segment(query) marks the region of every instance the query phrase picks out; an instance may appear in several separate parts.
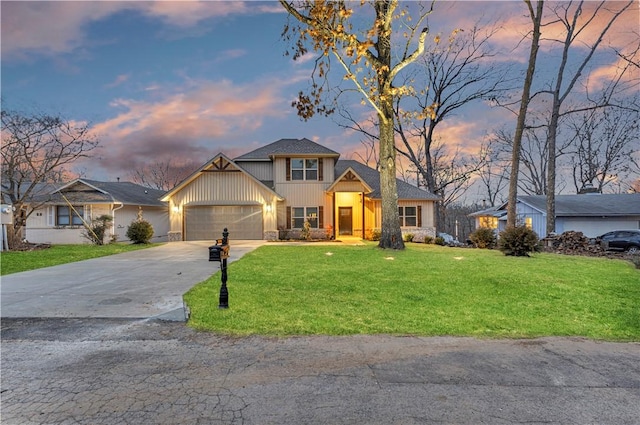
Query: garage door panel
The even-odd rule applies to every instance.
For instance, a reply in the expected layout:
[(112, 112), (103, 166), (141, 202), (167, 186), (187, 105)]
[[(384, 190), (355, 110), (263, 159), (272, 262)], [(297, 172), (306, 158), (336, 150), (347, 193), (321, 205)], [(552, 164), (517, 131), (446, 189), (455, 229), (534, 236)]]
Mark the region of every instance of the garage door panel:
[(187, 207), (185, 210), (185, 220), (186, 240), (214, 240), (222, 237), (223, 228), (228, 228), (231, 239), (263, 239), (263, 234), (262, 230), (263, 226), (262, 207), (258, 205), (230, 205), (226, 206), (199, 206)]

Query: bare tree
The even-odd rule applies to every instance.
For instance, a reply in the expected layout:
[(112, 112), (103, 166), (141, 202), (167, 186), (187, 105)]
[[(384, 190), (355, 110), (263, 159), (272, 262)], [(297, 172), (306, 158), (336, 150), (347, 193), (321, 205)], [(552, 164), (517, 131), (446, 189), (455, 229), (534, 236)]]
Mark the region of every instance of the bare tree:
[(194, 161), (190, 161), (182, 163), (174, 163), (169, 159), (158, 161), (138, 169), (131, 173), (130, 178), (132, 182), (145, 186), (166, 191), (170, 190), (185, 179), (199, 167), (199, 164)]
[(516, 208), (521, 149), (522, 139), (525, 128), (527, 112), (531, 98), (531, 89), (535, 72), (541, 34), (541, 25), (543, 13), (544, 1), (538, 0), (535, 12), (530, 0), (524, 0), (529, 12), (529, 17), (532, 22), (532, 34), (530, 52), (526, 74), (523, 87), (519, 110), (517, 116), (517, 122), (512, 147), (511, 170), (509, 184), (509, 189), (507, 211), (507, 227), (516, 227)]
[[(312, 83), (308, 94), (301, 92), (295, 105), (301, 118), (307, 119), (317, 113), (330, 114), (334, 108), (326, 102), (328, 85), (327, 75), (331, 68), (331, 60), (335, 60), (344, 71), (344, 79), (350, 81), (366, 104), (372, 107), (377, 115), (379, 128), (380, 182), (382, 202), (382, 226), (379, 248), (404, 249), (399, 220), (397, 202), (395, 128), (394, 101), (412, 91), (412, 87), (406, 85), (394, 86), (400, 73), (423, 54), (428, 28), (423, 26), (434, 5), (425, 8), (422, 4), (406, 4), (407, 8), (412, 6), (417, 13), (409, 14), (406, 9), (398, 10), (399, 0), (372, 1), (359, 3), (314, 1), (310, 0), (295, 2), (280, 0), (282, 6), (298, 23), (297, 27), (286, 26), (283, 35), (293, 42), (293, 58), (297, 59), (311, 50), (318, 54), (312, 76)], [(393, 36), (400, 26), (404, 30), (405, 40), (402, 45), (393, 45)], [(329, 95), (335, 104), (337, 97)], [(425, 114), (432, 113), (428, 109)]]
[(508, 187), (509, 178), (510, 162), (505, 156), (511, 151), (510, 143), (505, 143), (504, 140), (512, 141), (513, 137), (502, 131), (500, 131), (481, 146), (480, 155), (486, 159), (478, 171), (477, 175), (483, 191), (481, 195), (485, 206), (487, 202), (489, 206), (493, 207), (504, 201), (503, 196), (504, 189)]
[[(553, 9), (557, 24), (562, 25), (565, 35), (564, 40), (555, 40), (562, 45), (562, 53), (553, 88), (540, 92), (551, 95), (551, 107), (548, 131), (548, 147), (549, 157), (547, 169), (547, 218), (546, 229), (547, 235), (555, 231), (555, 203), (556, 181), (556, 147), (560, 116), (568, 113), (560, 110), (573, 90), (609, 30), (615, 22), (635, 1), (630, 0), (615, 10), (607, 9), (613, 2), (602, 1), (588, 12), (583, 7), (585, 1), (579, 1), (574, 8), (573, 2), (558, 2)], [(607, 12), (609, 14), (609, 18), (601, 29), (595, 41), (589, 45), (580, 36), (588, 30), (592, 30)], [(578, 48), (572, 49), (578, 43), (581, 51), (586, 51), (585, 55), (577, 61), (577, 66), (569, 67), (569, 57), (572, 52), (578, 53)]]
[(1, 156), (2, 176), (1, 183), (3, 199), (7, 198), (15, 208), (13, 226), (8, 235), (10, 248), (15, 248), (20, 239), (25, 220), (47, 199), (36, 199), (47, 192), (44, 184), (58, 182), (63, 179), (66, 167), (80, 158), (88, 157), (93, 150), (98, 147), (98, 141), (91, 136), (88, 124), (64, 119), (58, 115), (51, 115), (44, 113), (23, 113), (5, 109), (1, 112), (2, 130), (2, 145)]
[(570, 127), (575, 135), (575, 151), (571, 154), (572, 160), (573, 182), (577, 193), (587, 185), (593, 185), (598, 192), (602, 192), (605, 187), (614, 181), (621, 181), (632, 170), (633, 162), (629, 160), (640, 148), (639, 134), (640, 118), (639, 114), (631, 112), (625, 109), (611, 107), (600, 109), (593, 109), (571, 117)]
[[(494, 66), (490, 60), (496, 55), (489, 45), (491, 38), (498, 31), (493, 27), (483, 31), (478, 24), (468, 31), (454, 30), (446, 42), (438, 36), (435, 44), (421, 59), (422, 66), (406, 77), (424, 89), (404, 98), (396, 100), (394, 111), (397, 119), (397, 132), (400, 137), (398, 152), (414, 164), (426, 183), (426, 188), (433, 193), (442, 194), (444, 186), (457, 182), (460, 176), (452, 175), (453, 181), (449, 183), (445, 180), (436, 181), (436, 174), (442, 174), (442, 170), (436, 170), (432, 151), (436, 142), (438, 125), (455, 114), (458, 110), (475, 102), (499, 97), (504, 90), (508, 72), (507, 67)], [(420, 112), (432, 107), (432, 114), (425, 115)], [(441, 150), (440, 146), (434, 149)], [(425, 158), (419, 158), (420, 154)]]

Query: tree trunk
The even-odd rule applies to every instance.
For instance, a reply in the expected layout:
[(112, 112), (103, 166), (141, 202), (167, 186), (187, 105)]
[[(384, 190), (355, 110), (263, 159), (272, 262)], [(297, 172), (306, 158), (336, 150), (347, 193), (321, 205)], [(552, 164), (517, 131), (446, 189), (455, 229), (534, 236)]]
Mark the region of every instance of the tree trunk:
[(555, 227), (556, 223), (555, 216), (555, 198), (556, 176), (556, 146), (557, 130), (559, 116), (560, 104), (559, 100), (554, 98), (554, 102), (547, 140), (548, 146), (547, 179), (547, 187), (546, 193), (547, 197), (546, 206), (546, 232), (547, 236), (555, 232)]
[(378, 247), (382, 248), (404, 249), (404, 244), (401, 231), (399, 217), (396, 172), (396, 153), (394, 139), (394, 134), (393, 115), (389, 115), (386, 119), (380, 116), (380, 183), (382, 203), (382, 221), (381, 236)]
[(378, 36), (375, 46), (378, 56), (379, 66), (377, 70), (378, 75), (379, 111), (378, 116), (380, 133), (379, 137), (380, 153), (380, 181), (382, 216), (381, 236), (378, 246), (381, 248), (404, 249), (404, 242), (402, 236), (399, 218), (397, 186), (395, 134), (392, 86), (392, 79), (390, 74), (391, 66), (391, 13), (395, 8), (398, 2), (381, 1), (373, 3), (376, 12)]
[(507, 209), (507, 227), (516, 227), (516, 206), (520, 156), (522, 138), (526, 122), (526, 117), (529, 101), (530, 103), (530, 92), (535, 70), (539, 41), (541, 33), (540, 30), (543, 8), (543, 0), (539, 0), (537, 6), (537, 12), (533, 11), (530, 1), (526, 1), (533, 24), (533, 30), (529, 61), (524, 84), (512, 149), (512, 164), (509, 185), (509, 191)]

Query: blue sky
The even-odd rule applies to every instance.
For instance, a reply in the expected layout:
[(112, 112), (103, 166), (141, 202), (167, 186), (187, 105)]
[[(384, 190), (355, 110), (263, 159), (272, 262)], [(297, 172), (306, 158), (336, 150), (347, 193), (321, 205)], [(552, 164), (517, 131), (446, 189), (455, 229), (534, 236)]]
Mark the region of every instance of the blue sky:
[[(104, 180), (126, 179), (131, 170), (147, 162), (167, 160), (205, 162), (220, 151), (233, 157), (281, 138), (309, 138), (342, 153), (344, 158), (352, 158), (362, 147), (359, 135), (341, 128), (330, 119), (318, 117), (308, 122), (300, 121), (290, 104), (298, 92), (307, 87), (312, 61), (295, 62), (283, 55), (287, 45), (279, 38), (287, 18), (278, 2), (220, 2), (216, 1), (154, 2), (118, 2), (88, 1), (16, 2), (2, 1), (2, 99), (5, 107), (27, 111), (36, 109), (64, 115), (68, 119), (90, 123), (102, 144), (100, 152), (79, 167), (86, 177)], [(526, 12), (521, 1), (497, 2), (438, 2), (430, 21), (432, 34), (448, 34), (453, 28), (465, 28), (481, 17), (501, 18), (504, 27), (494, 43), (504, 53), (500, 61), (514, 66), (514, 76), (522, 71), (529, 43), (518, 44), (527, 25)], [(479, 103), (462, 111), (441, 127), (449, 142), (471, 149), (499, 124), (516, 121), (507, 113)], [(625, 47), (638, 21), (638, 7), (616, 29), (611, 42)], [(356, 115), (364, 119), (372, 113), (354, 100)], [(612, 64), (615, 59), (607, 57), (597, 64), (603, 69)], [(542, 66), (553, 66), (551, 61), (543, 62)]]

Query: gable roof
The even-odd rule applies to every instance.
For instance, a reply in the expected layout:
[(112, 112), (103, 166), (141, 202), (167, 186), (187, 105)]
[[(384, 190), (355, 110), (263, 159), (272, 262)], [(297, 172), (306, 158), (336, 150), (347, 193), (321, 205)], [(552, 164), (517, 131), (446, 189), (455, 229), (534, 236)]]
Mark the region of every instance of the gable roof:
[(153, 206), (166, 206), (165, 203), (159, 200), (165, 191), (146, 187), (130, 182), (103, 182), (99, 181), (82, 179), (82, 181), (95, 187), (111, 195), (116, 202), (125, 204)]
[(312, 155), (338, 158), (340, 154), (334, 151), (305, 138), (300, 139), (281, 139), (272, 143), (240, 156), (234, 159), (234, 161), (266, 161), (271, 160), (275, 157), (280, 156), (303, 155)]
[[(556, 195), (555, 199), (556, 203), (556, 217), (596, 217), (619, 216), (640, 216), (640, 194), (598, 194), (560, 195)], [(546, 195), (524, 195), (517, 197), (518, 201), (523, 203), (545, 215), (546, 213)], [(472, 217), (488, 216), (501, 217), (505, 215), (508, 203), (504, 202), (501, 206), (478, 211), (468, 215)]]
[(150, 188), (130, 182), (106, 182), (84, 179), (76, 179), (55, 189), (47, 196), (45, 200), (52, 203), (66, 202), (65, 198), (72, 202), (95, 203), (118, 203), (126, 205), (151, 206), (158, 206), (162, 207), (167, 206), (158, 199), (164, 192), (160, 190)]
[[(364, 180), (364, 182), (373, 190), (367, 195), (373, 199), (381, 199), (380, 184), (380, 175), (378, 171), (354, 160), (338, 160), (335, 166), (335, 179), (337, 179), (345, 173), (350, 168), (360, 177)], [(398, 195), (398, 199), (403, 200), (432, 200), (436, 201), (441, 199), (440, 197), (427, 191), (418, 188), (396, 178)]]
[(242, 173), (260, 186), (274, 195), (279, 200), (284, 199), (271, 188), (251, 174), (246, 171), (232, 160), (222, 153), (220, 153), (214, 157), (194, 172), (175, 187), (169, 191), (163, 194), (161, 200), (167, 201), (176, 193), (192, 182), (204, 172), (211, 171), (226, 171), (234, 170)]
[[(640, 215), (640, 194), (601, 194), (560, 195), (556, 195), (555, 200), (557, 217), (604, 216), (627, 216)], [(518, 196), (518, 200), (543, 213), (546, 213), (546, 195), (531, 195), (529, 196)]]

